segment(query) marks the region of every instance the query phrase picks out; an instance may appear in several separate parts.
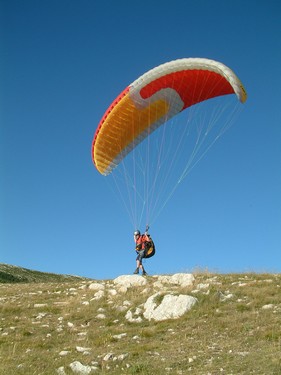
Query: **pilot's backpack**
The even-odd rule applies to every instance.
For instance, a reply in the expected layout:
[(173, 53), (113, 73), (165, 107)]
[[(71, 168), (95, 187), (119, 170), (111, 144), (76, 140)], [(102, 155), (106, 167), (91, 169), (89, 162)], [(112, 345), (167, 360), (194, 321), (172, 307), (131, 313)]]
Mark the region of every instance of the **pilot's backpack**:
[(153, 256), (154, 256), (156, 249), (155, 251), (155, 246), (153, 241), (152, 240), (145, 242), (145, 247), (144, 258), (149, 258)]

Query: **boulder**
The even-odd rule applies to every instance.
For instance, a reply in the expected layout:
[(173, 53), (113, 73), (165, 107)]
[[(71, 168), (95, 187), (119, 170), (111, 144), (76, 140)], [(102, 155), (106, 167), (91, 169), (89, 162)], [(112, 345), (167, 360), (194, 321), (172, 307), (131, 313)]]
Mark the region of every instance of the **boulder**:
[(143, 277), (136, 275), (122, 275), (113, 280), (114, 284), (118, 287), (123, 288), (123, 287), (128, 288), (132, 287), (143, 286), (147, 284), (147, 280)]
[[(180, 317), (190, 310), (197, 301), (197, 298), (187, 295), (174, 295), (168, 294), (161, 297), (161, 293), (156, 293), (147, 299), (146, 303), (144, 305), (144, 311), (143, 315), (146, 319), (151, 320), (162, 321), (168, 319), (176, 319)], [(158, 304), (157, 302), (161, 300)]]

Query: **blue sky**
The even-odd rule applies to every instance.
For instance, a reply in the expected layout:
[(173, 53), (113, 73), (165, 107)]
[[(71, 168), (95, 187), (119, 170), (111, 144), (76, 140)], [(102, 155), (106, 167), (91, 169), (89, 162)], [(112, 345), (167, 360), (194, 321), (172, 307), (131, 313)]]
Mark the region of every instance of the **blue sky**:
[(162, 63), (184, 57), (204, 57), (220, 61), (235, 71), (247, 89), (248, 99), (235, 124), (196, 167), (176, 192), (150, 230), (157, 247), (157, 256), (146, 261), (145, 266), (150, 274), (189, 272), (199, 269), (221, 272), (281, 272), (281, 76), (280, 71), (281, 49), (280, 1), (218, 1), (197, 0), (153, 1), (65, 1), (1, 0), (0, 5), (0, 46), (0, 262), (50, 272), (73, 274), (100, 279), (110, 278), (134, 272), (135, 258), (131, 222), (103, 176), (96, 171), (91, 161), (91, 145), (94, 132), (104, 112), (112, 101), (126, 86), (148, 70)]

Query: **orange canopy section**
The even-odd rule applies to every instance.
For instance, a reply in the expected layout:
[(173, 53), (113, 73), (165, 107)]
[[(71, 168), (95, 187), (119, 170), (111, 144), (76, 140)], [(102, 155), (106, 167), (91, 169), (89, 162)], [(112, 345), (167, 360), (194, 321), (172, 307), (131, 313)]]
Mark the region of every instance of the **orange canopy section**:
[(233, 71), (221, 63), (212, 60), (199, 58), (188, 58), (173, 61), (159, 66), (146, 73), (131, 84), (117, 97), (105, 113), (97, 128), (92, 145), (92, 157), (97, 170), (104, 175), (108, 175), (131, 150), (156, 129), (178, 113), (191, 106), (211, 98), (234, 93), (243, 104), (247, 97), (244, 87)]

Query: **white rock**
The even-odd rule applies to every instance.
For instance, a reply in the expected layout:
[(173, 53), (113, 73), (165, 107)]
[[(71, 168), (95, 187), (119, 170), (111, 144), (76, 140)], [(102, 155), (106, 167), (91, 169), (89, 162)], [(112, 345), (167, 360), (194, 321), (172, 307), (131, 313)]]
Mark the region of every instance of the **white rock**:
[(69, 366), (71, 369), (75, 374), (86, 375), (90, 374), (91, 370), (92, 370), (91, 366), (85, 365), (84, 365), (78, 361), (73, 361)]
[(143, 286), (147, 284), (147, 280), (143, 277), (136, 275), (122, 275), (113, 280), (115, 285), (119, 287), (124, 287), (126, 288), (138, 286)]
[(76, 346), (76, 351), (80, 353), (87, 352), (91, 350), (91, 348), (87, 348), (78, 346)]
[(197, 301), (197, 299), (191, 296), (185, 295), (165, 295), (163, 299), (159, 305), (157, 305), (157, 299), (160, 295), (160, 293), (157, 293), (152, 296), (148, 298), (148, 299), (144, 305), (144, 317), (149, 320), (153, 320), (160, 321), (168, 319), (175, 319), (180, 317), (190, 310)]
[(115, 339), (120, 339), (127, 336), (127, 333), (122, 333), (120, 334), (111, 336)]
[(61, 356), (65, 356), (69, 354), (71, 352), (69, 351), (62, 351), (58, 354)]
[(102, 284), (96, 283), (92, 283), (89, 285), (89, 289), (91, 290), (98, 291), (106, 289), (104, 288), (106, 287)]
[(182, 287), (187, 287), (192, 286), (195, 280), (194, 276), (192, 274), (182, 273), (179, 273), (172, 275), (171, 280), (172, 282), (181, 286)]
[(36, 318), (38, 320), (39, 320), (46, 316), (47, 314), (48, 313), (41, 312), (41, 314), (40, 312)]
[(141, 314), (143, 310), (139, 307), (138, 306), (135, 310), (135, 314), (134, 312), (135, 315), (140, 315)]
[(106, 318), (105, 314), (100, 313), (101, 314), (99, 314), (95, 317), (98, 319), (105, 319)]
[(161, 281), (159, 280), (157, 281), (155, 281), (153, 285), (155, 289), (156, 288), (162, 289), (163, 287), (163, 285)]
[(120, 361), (122, 361), (130, 355), (127, 353), (125, 353), (120, 355), (116, 358)]
[(104, 361), (108, 361), (113, 359), (113, 353), (109, 353), (105, 355), (103, 359)]
[(134, 313), (130, 310), (128, 310), (125, 316), (126, 320), (128, 320), (130, 322), (134, 323), (138, 323), (142, 322), (142, 318), (139, 316), (138, 316), (139, 314)]
[(265, 310), (273, 309), (274, 307), (274, 305), (272, 304), (269, 304), (262, 306), (262, 309)]
[(66, 375), (65, 371), (63, 366), (59, 367), (56, 371), (57, 374), (60, 375)]
[(104, 298), (105, 292), (102, 290), (97, 291), (94, 295), (94, 299), (93, 297), (92, 300), (98, 300), (102, 298), (103, 296)]
[(230, 293), (226, 295), (225, 295), (223, 300), (228, 300), (234, 297), (235, 296), (231, 293)]

